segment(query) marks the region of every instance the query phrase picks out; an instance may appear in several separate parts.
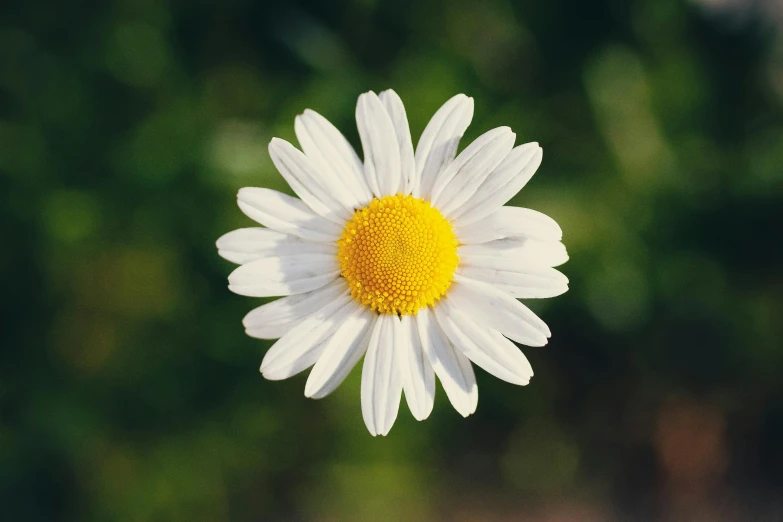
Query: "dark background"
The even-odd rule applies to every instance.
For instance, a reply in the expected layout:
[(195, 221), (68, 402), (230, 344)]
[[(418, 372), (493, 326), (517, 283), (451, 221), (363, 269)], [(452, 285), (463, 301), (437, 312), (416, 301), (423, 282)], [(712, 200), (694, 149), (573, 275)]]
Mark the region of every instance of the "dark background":
[[(777, 0), (548, 0), (303, 2), (144, 0), (74, 2), (10, 0), (0, 4), (0, 336), (0, 518), (10, 521), (435, 520), (783, 520), (783, 281), (781, 277), (783, 190), (783, 8)], [(238, 297), (225, 288), (231, 265), (217, 256), (213, 241), (223, 233), (251, 223), (235, 206), (235, 192), (244, 185), (286, 189), (265, 151), (272, 135), (294, 141), (293, 117), (308, 107), (326, 115), (358, 146), (353, 110), (359, 93), (392, 87), (405, 101), (415, 140), (439, 104), (460, 91), (476, 98), (475, 117), (462, 145), (495, 125), (511, 125), (521, 142), (540, 141), (546, 153), (540, 171), (513, 203), (541, 210), (559, 220), (571, 258), (563, 267), (572, 289), (559, 298), (530, 303), (550, 325), (554, 335), (547, 348), (525, 349), (536, 373), (529, 387), (517, 388), (478, 371), (480, 398), (477, 414), (462, 420), (439, 388), (432, 417), (418, 424), (404, 406), (388, 438), (371, 438), (361, 421), (358, 370), (331, 396), (319, 402), (303, 398), (305, 374), (284, 382), (266, 382), (257, 371), (268, 344), (245, 336), (240, 320), (259, 300)]]

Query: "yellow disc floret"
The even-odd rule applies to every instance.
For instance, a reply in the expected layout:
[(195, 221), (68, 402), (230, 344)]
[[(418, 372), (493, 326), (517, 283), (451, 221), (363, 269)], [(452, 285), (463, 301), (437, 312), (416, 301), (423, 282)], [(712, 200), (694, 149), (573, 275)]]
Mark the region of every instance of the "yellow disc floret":
[(420, 198), (398, 194), (376, 199), (357, 211), (347, 224), (338, 243), (338, 256), (343, 276), (350, 286), (352, 296), (362, 304), (380, 313), (408, 315), (417, 313), (420, 308), (432, 304), (443, 295), (449, 287), (458, 263), (457, 248), (458, 244), (451, 225), (438, 210)]

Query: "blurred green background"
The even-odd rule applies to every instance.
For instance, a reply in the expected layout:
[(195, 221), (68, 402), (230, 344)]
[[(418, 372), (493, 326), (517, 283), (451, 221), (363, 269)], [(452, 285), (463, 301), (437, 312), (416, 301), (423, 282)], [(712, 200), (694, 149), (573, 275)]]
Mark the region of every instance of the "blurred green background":
[[(778, 0), (549, 0), (300, 2), (141, 0), (67, 2), (6, 0), (0, 7), (0, 292), (0, 518), (10, 521), (305, 520), (325, 521), (534, 520), (783, 520), (783, 283), (781, 265), (783, 206), (783, 10)], [(563, 266), (572, 290), (558, 298), (532, 303), (554, 332), (547, 348), (524, 349), (537, 373), (528, 387), (514, 387), (477, 370), (480, 394), (477, 414), (462, 420), (439, 388), (432, 418), (417, 424), (405, 406), (388, 438), (371, 438), (361, 421), (358, 370), (337, 392), (320, 402), (303, 398), (306, 373), (286, 382), (265, 382), (257, 370), (268, 343), (245, 337), (240, 318), (260, 301), (230, 294), (225, 284), (232, 266), (218, 257), (213, 243), (222, 233), (252, 223), (235, 208), (235, 192), (244, 185), (287, 189), (268, 157), (266, 146), (273, 135), (294, 141), (293, 117), (308, 107), (324, 114), (358, 146), (353, 110), (359, 93), (392, 87), (405, 101), (415, 140), (434, 111), (453, 94), (465, 92), (476, 100), (475, 116), (463, 144), (494, 126), (510, 125), (521, 142), (539, 141), (546, 151), (540, 171), (512, 203), (544, 211), (560, 222), (572, 261)]]

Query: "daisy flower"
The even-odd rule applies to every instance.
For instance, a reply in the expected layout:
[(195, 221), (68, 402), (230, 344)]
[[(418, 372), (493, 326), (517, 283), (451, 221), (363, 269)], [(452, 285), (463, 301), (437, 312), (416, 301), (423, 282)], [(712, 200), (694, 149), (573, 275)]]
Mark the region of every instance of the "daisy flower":
[(515, 134), (506, 126), (487, 131), (457, 155), (458, 144), (473, 115), (473, 99), (461, 94), (450, 99), (434, 114), (414, 149), (403, 103), (394, 91), (370, 92), (360, 95), (355, 113), (363, 151), (363, 162), (342, 134), (320, 114), (309, 109), (295, 118), (295, 133), (302, 149), (275, 137), (268, 146), (272, 160), (298, 198), (265, 188), (242, 188), (238, 194), (239, 209), (264, 227), (238, 229), (216, 241), (220, 256), (239, 265), (229, 276), (229, 290), (248, 297), (283, 297), (253, 310), (242, 320), (249, 337), (277, 340), (266, 354), (260, 368), (264, 378), (280, 381), (312, 367), (305, 388), (305, 396), (320, 399), (334, 390), (364, 355), (361, 382), (361, 410), (371, 435), (386, 435), (395, 421), (403, 391), (412, 416), (422, 421), (433, 409), (436, 375), (454, 408), (465, 417), (476, 411), (478, 394), (472, 363), (510, 384), (527, 385), (534, 371), (516, 344), (542, 347), (551, 333), (547, 325), (517, 299), (553, 297), (567, 291), (568, 279), (554, 268), (568, 259), (560, 227), (550, 217), (533, 210), (504, 205), (527, 183), (542, 161), (542, 150), (536, 142), (514, 146)]

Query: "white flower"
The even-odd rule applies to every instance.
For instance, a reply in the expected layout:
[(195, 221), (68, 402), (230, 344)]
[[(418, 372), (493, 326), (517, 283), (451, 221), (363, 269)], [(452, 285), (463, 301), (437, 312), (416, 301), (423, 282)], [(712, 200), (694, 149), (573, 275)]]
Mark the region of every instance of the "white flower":
[(286, 379), (314, 365), (305, 387), (305, 396), (320, 399), (334, 390), (364, 355), (361, 389), (362, 414), (371, 435), (386, 435), (396, 419), (402, 392), (415, 419), (427, 419), (433, 407), (436, 374), (455, 409), (465, 417), (476, 411), (478, 394), (471, 362), (505, 381), (526, 386), (534, 371), (515, 343), (542, 347), (551, 333), (545, 323), (516, 299), (552, 297), (567, 291), (568, 279), (554, 268), (568, 259), (557, 222), (536, 211), (503, 205), (525, 185), (542, 161), (542, 149), (534, 142), (514, 147), (515, 134), (505, 126), (486, 132), (456, 156), (459, 141), (473, 116), (473, 99), (461, 94), (444, 103), (427, 125), (414, 152), (404, 106), (394, 90), (360, 95), (355, 116), (364, 152), (363, 163), (343, 135), (323, 117), (309, 109), (295, 119), (295, 132), (304, 153), (286, 141), (274, 138), (268, 147), (273, 161), (299, 199), (265, 188), (242, 188), (237, 201), (243, 213), (267, 228), (239, 228), (216, 241), (221, 256), (241, 265), (229, 275), (229, 288), (237, 294), (258, 297), (287, 296), (252, 310), (243, 320), (248, 336), (278, 340), (265, 355), (260, 370), (267, 380)]

